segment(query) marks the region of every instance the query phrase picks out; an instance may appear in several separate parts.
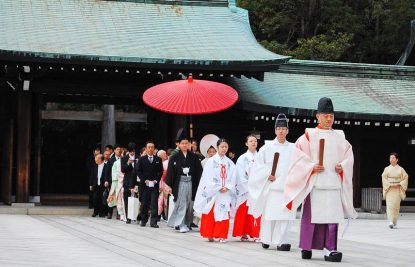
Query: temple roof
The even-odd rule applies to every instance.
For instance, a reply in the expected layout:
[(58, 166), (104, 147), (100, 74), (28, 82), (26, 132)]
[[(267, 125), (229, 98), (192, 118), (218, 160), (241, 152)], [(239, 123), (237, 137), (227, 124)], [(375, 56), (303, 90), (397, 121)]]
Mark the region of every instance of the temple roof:
[(231, 80), (231, 85), (238, 89), (243, 107), (249, 110), (261, 112), (285, 112), (290, 115), (312, 116), (315, 112), (319, 98), (324, 96), (332, 98), (337, 118), (415, 121), (415, 67), (390, 65), (380, 65), (334, 62), (325, 62), (298, 60), (291, 60), (286, 64), (282, 65), (278, 71), (265, 73), (264, 82), (244, 78)]
[(0, 55), (3, 60), (26, 60), (48, 62), (69, 62), (125, 64), (145, 64), (155, 66), (187, 66), (199, 68), (262, 71), (276, 70), (279, 65), (288, 61), (289, 57), (274, 54), (261, 46), (256, 40), (251, 30), (247, 11), (233, 6), (228, 7), (227, 2), (222, 0), (190, 1), (110, 1), (75, 0), (56, 1), (38, 0), (0, 1)]

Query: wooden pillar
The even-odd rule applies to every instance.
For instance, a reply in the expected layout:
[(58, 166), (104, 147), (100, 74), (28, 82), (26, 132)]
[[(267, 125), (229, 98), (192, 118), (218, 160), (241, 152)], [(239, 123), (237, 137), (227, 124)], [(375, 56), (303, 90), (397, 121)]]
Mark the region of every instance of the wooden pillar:
[(31, 106), (32, 94), (28, 92), (22, 91), (23, 88), (19, 88), (17, 95), (17, 132), (16, 136), (17, 150), (17, 177), (16, 198), (16, 202), (21, 203), (29, 203), (29, 187), (30, 165), (30, 157), (31, 121)]
[(2, 159), (1, 180), (1, 186), (2, 190), (1, 194), (2, 198), (1, 200), (6, 204), (11, 204), (12, 178), (13, 154), (13, 140), (14, 122), (10, 119), (6, 124), (4, 128), (4, 138), (2, 143), (3, 149)]
[(116, 141), (116, 137), (115, 116), (115, 109), (114, 105), (103, 105), (102, 107), (103, 113), (102, 134), (101, 143), (102, 147), (102, 151), (106, 145), (115, 145)]
[(33, 183), (31, 184), (32, 190), (31, 194), (35, 197), (35, 203), (41, 199), (36, 199), (36, 197), (40, 197), (40, 184), (41, 162), (41, 149), (42, 145), (41, 126), (42, 119), (41, 118), (41, 112), (42, 98), (40, 94), (37, 94), (35, 104), (33, 108), (33, 119), (34, 123), (33, 127), (34, 139), (33, 138), (34, 144), (33, 143), (34, 153), (34, 162)]

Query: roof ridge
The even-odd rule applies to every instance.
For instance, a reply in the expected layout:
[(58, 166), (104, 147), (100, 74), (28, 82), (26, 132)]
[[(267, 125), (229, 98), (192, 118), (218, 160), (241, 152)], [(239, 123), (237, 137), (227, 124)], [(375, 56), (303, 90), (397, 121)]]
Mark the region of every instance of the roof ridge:
[(178, 5), (209, 6), (228, 6), (228, 0), (100, 0), (102, 1), (106, 1), (127, 2), (141, 3), (154, 4), (159, 4), (174, 5)]

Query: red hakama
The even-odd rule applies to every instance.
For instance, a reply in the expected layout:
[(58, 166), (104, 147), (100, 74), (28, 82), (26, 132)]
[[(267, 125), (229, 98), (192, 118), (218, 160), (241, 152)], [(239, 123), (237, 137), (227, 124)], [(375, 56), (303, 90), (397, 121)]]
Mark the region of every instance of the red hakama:
[(255, 219), (252, 215), (248, 214), (248, 206), (246, 205), (247, 201), (246, 201), (239, 206), (235, 216), (232, 236), (236, 237), (239, 236), (249, 236), (252, 238), (259, 238), (261, 217)]
[(227, 220), (219, 221), (215, 221), (214, 214), (214, 204), (213, 206), (209, 213), (207, 214), (202, 214), (201, 220), (200, 231), (201, 236), (205, 238), (222, 238), (227, 239), (229, 230), (229, 219)]

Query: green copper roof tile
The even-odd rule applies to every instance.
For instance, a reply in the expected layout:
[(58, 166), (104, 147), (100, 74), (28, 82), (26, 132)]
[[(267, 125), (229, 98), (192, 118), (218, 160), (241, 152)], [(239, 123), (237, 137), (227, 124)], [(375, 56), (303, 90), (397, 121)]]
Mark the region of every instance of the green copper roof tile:
[[(336, 112), (342, 113), (341, 117), (348, 118), (361, 117), (362, 113), (372, 118), (403, 117), (411, 121), (415, 121), (415, 67), (406, 67), (390, 65), (379, 65), (321, 62), (316, 66), (314, 70), (309, 68), (310, 64), (315, 64), (315, 62), (293, 60), (293, 64), (291, 62), (282, 66), (278, 72), (265, 73), (264, 82), (245, 78), (232, 80), (231, 85), (238, 89), (242, 102), (269, 107), (269, 111), (281, 109), (292, 115), (306, 114), (310, 115), (315, 111), (319, 98), (324, 96), (332, 98)], [(349, 72), (333, 71), (340, 65), (347, 68)], [(325, 64), (326, 68), (323, 73), (318, 67)], [(380, 74), (387, 69), (388, 74), (384, 76)], [(296, 65), (294, 69), (289, 65)], [(327, 70), (332, 69), (332, 74)]]
[(84, 60), (142, 63), (209, 65), (228, 65), (237, 64), (271, 66), (267, 69), (275, 69), (275, 66), (288, 61), (288, 57), (275, 54), (259, 45), (253, 35), (249, 24), (247, 11), (239, 8), (232, 9), (223, 6), (154, 4), (128, 1), (109, 1), (75, 0), (55, 1), (49, 0), (16, 0), (10, 1), (0, 0), (0, 54), (16, 56), (29, 56), (41, 58), (79, 59)]

